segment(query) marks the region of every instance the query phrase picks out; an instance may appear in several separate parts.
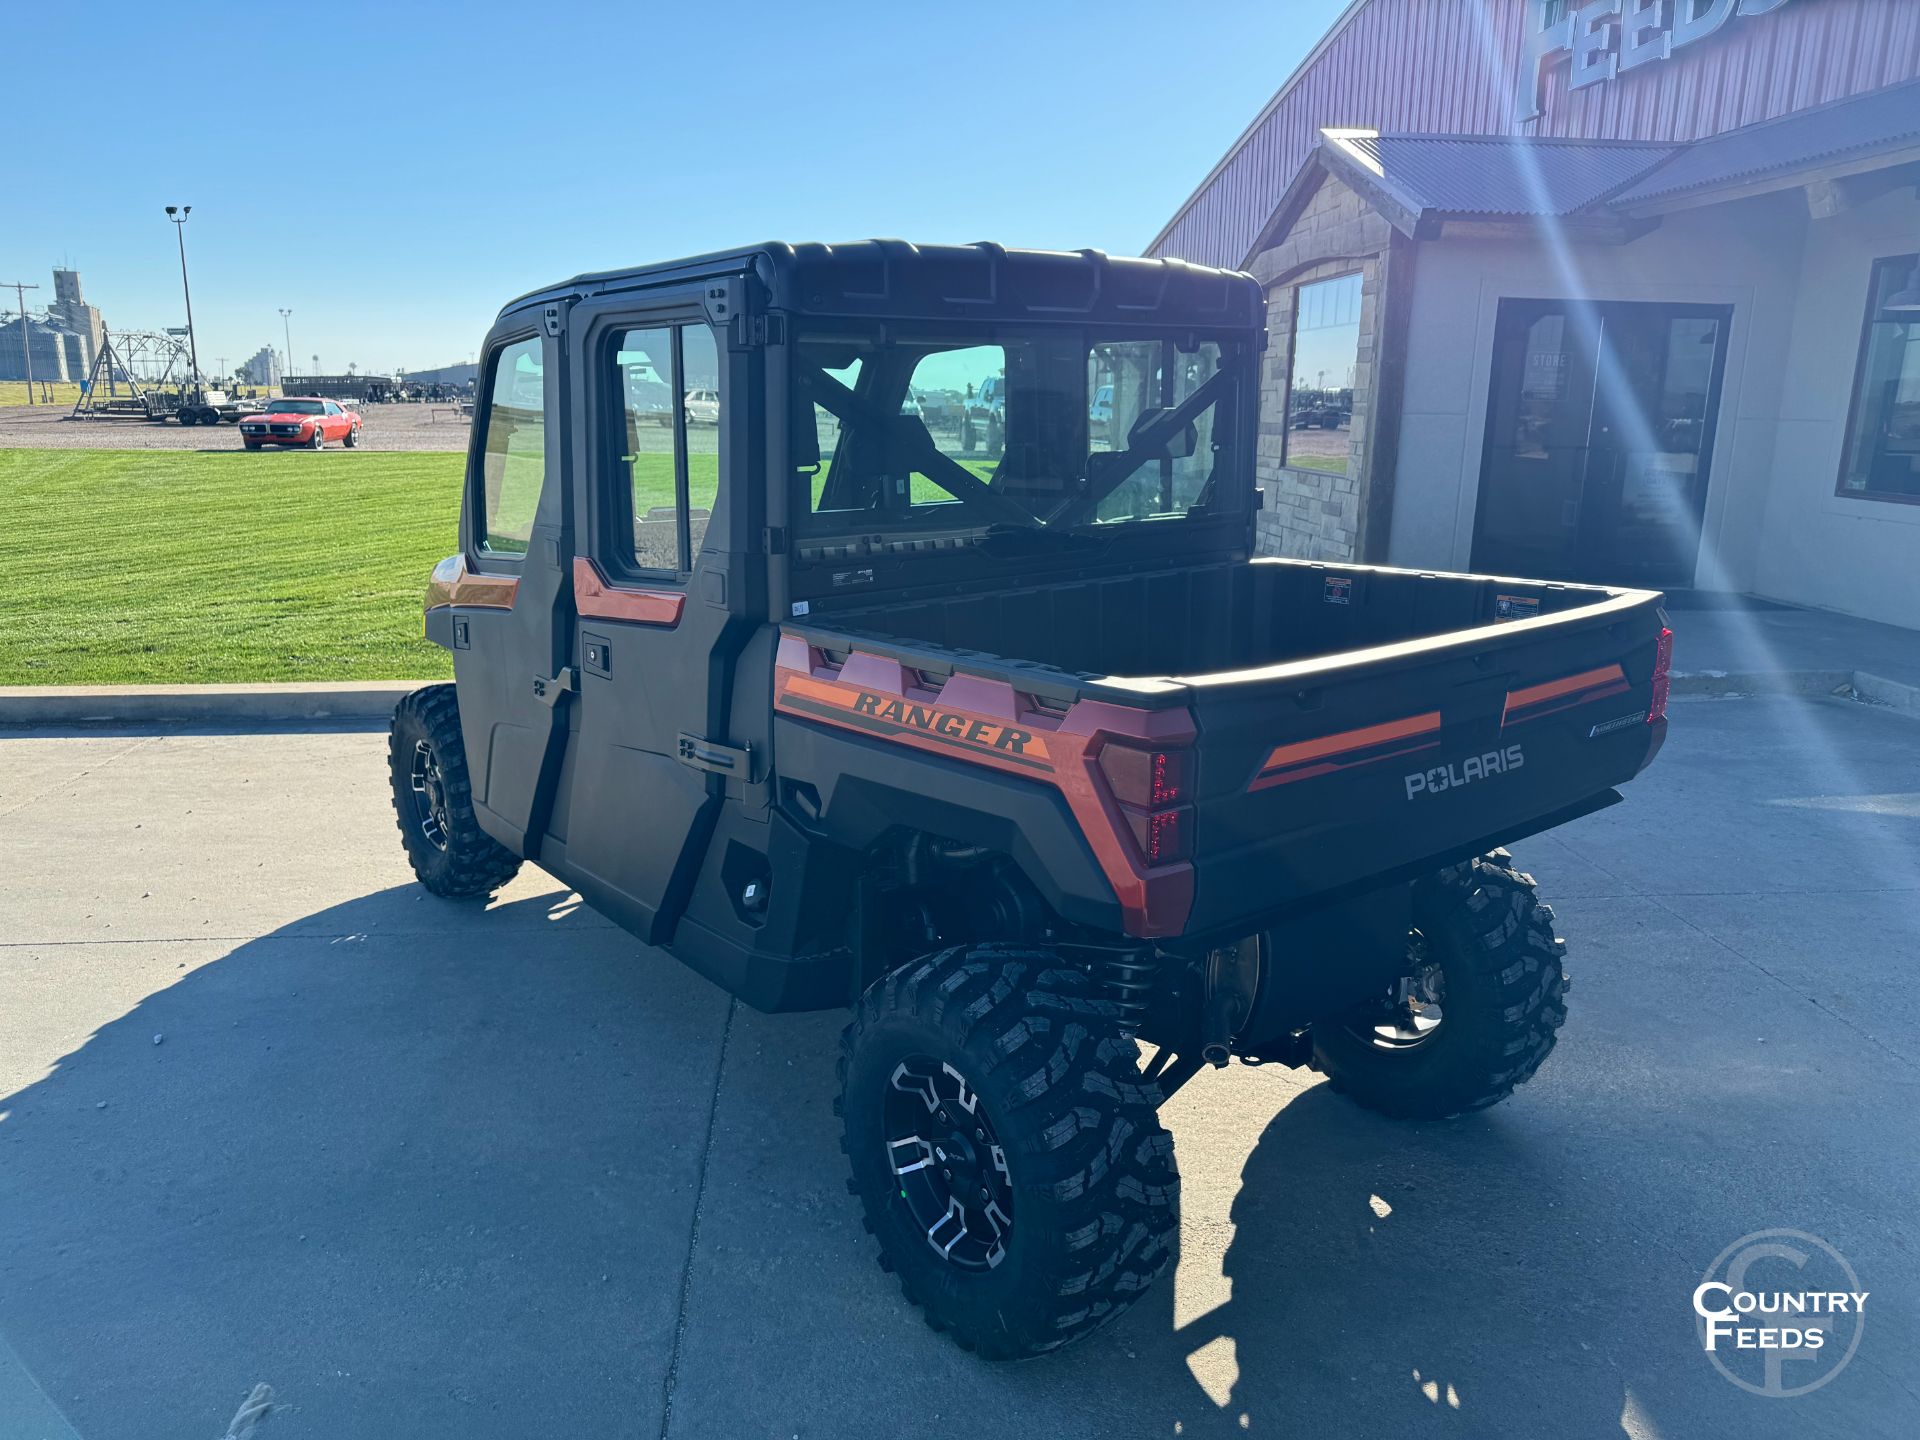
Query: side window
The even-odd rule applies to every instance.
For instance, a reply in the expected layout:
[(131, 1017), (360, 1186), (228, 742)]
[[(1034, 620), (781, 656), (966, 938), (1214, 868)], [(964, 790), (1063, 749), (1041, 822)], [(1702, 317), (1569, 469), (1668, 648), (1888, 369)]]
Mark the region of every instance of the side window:
[(536, 336), (503, 347), (494, 359), (489, 388), (482, 453), (483, 506), (478, 538), (483, 553), (507, 557), (522, 557), (527, 551), (544, 476), (545, 450), (544, 380), (541, 341)]
[(614, 362), (623, 396), (624, 430), (621, 463), (626, 470), (632, 529), (631, 561), (639, 569), (672, 571), (679, 568), (674, 442), (676, 405), (673, 380), (672, 329), (664, 327), (628, 330), (616, 339)]
[(699, 403), (686, 407), (684, 451), (686, 459), (688, 550), (685, 568), (689, 569), (700, 550), (719, 492), (719, 438), (721, 431), (718, 352), (713, 332), (707, 326), (696, 324), (681, 328), (681, 358), (684, 388), (694, 388)]
[(612, 356), (613, 380), (621, 397), (622, 425), (619, 458), (625, 481), (622, 495), (631, 524), (630, 552), (612, 557), (644, 571), (675, 572), (690, 570), (703, 539), (718, 497), (720, 416), (719, 355), (712, 331), (702, 324), (629, 329), (616, 336)]

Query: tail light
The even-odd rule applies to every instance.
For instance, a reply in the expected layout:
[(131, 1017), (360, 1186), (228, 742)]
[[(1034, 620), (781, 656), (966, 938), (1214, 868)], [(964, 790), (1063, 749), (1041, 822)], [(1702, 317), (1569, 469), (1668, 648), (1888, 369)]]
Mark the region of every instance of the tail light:
[(1125, 817), (1144, 862), (1151, 867), (1188, 860), (1191, 852), (1192, 809), (1184, 803), (1190, 786), (1191, 753), (1185, 750), (1149, 749), (1108, 742), (1099, 752), (1096, 761), (1109, 790)]
[(1648, 723), (1665, 720), (1670, 690), (1670, 668), (1672, 656), (1673, 636), (1671, 629), (1663, 626), (1658, 636), (1655, 660), (1652, 676), (1652, 693), (1648, 716)]

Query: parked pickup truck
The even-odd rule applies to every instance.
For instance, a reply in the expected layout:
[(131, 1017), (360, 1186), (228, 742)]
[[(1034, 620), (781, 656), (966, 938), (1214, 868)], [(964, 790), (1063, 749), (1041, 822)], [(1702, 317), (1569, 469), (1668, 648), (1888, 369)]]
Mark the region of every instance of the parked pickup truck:
[[(1564, 1016), (1563, 942), (1506, 845), (1614, 803), (1664, 739), (1671, 636), (1655, 592), (1254, 556), (1256, 414), (1265, 302), (1253, 278), (1166, 261), (875, 242), (754, 248), (575, 279), (508, 304), (486, 342), (457, 553), (433, 572), (426, 634), (451, 651), (456, 679), (403, 700), (390, 730), (393, 803), (414, 872), (436, 894), (483, 895), (531, 859), (621, 924), (762, 1010), (851, 1006), (838, 1064), (844, 1153), (881, 1258), (933, 1324), (994, 1358), (1047, 1352), (1110, 1320), (1170, 1262), (1180, 1186), (1159, 1105), (1204, 1065), (1269, 1062), (1318, 1068), (1359, 1104), (1409, 1120), (1446, 1117), (1501, 1101), (1548, 1057)], [(988, 452), (934, 436), (904, 397), (965, 367), (1004, 374), (1004, 445)], [(618, 357), (641, 350), (718, 379), (718, 435), (679, 416), (668, 446), (631, 398)], [(1107, 439), (1088, 440), (1094, 378), (1109, 386)]]

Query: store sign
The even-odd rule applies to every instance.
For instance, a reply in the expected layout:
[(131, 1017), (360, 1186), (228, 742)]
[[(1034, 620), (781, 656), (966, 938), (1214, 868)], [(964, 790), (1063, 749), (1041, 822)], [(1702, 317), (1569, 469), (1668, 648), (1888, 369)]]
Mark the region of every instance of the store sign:
[[(1547, 68), (1565, 56), (1570, 63), (1569, 89), (1578, 89), (1613, 80), (1617, 75), (1652, 62), (1670, 59), (1684, 48), (1715, 34), (1732, 21), (1764, 15), (1781, 9), (1791, 0), (1585, 0), (1527, 0), (1525, 11), (1527, 29), (1523, 48), (1516, 120), (1531, 120), (1541, 115), (1540, 91)], [(1558, 19), (1548, 20), (1556, 9), (1563, 10)]]

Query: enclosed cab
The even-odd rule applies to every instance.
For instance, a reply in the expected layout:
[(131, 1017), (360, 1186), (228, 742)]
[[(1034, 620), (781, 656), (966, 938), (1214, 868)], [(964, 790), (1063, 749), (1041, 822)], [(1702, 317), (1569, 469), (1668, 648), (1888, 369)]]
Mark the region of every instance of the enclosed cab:
[[(402, 832), (421, 880), (442, 893), (484, 893), (531, 858), (630, 930), (762, 1009), (854, 1006), (842, 1072), (845, 1145), (868, 1220), (911, 1297), (965, 1342), (997, 1356), (1035, 1353), (1077, 1337), (1123, 1307), (1168, 1260), (1178, 1182), (1156, 1106), (1201, 1065), (1240, 1058), (1320, 1066), (1361, 1102), (1403, 1117), (1447, 1115), (1502, 1099), (1546, 1058), (1563, 1015), (1562, 944), (1503, 845), (1613, 802), (1662, 742), (1670, 636), (1652, 593), (1254, 556), (1265, 300), (1251, 277), (1174, 262), (883, 242), (767, 246), (570, 281), (508, 305), (486, 343), (459, 539), (428, 589), (427, 634), (452, 652), (456, 682), (411, 696), (396, 715), (390, 760)], [(951, 424), (927, 395), (963, 396)]]

